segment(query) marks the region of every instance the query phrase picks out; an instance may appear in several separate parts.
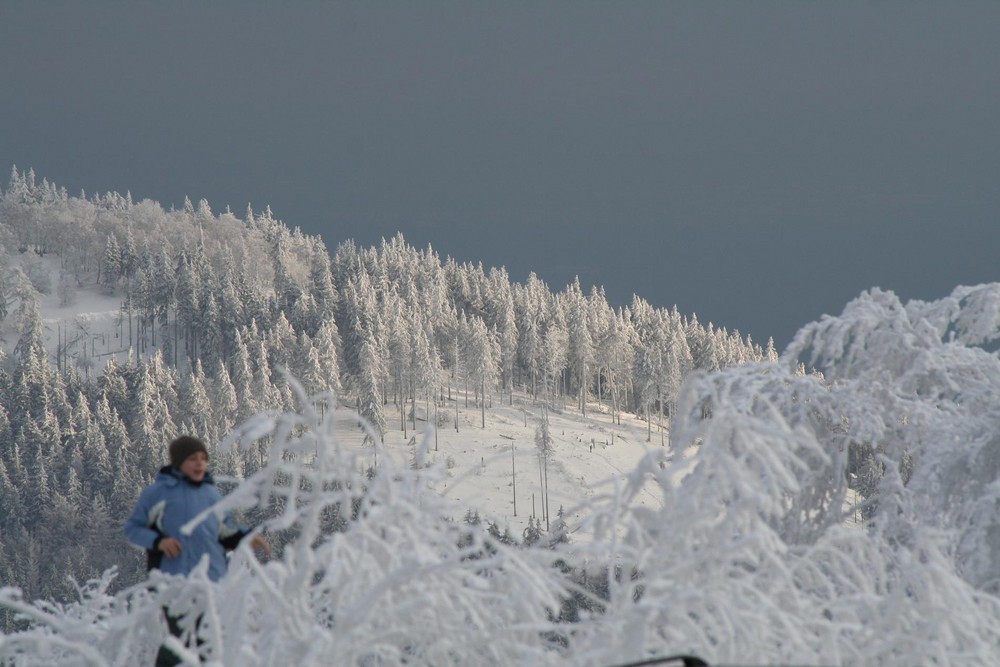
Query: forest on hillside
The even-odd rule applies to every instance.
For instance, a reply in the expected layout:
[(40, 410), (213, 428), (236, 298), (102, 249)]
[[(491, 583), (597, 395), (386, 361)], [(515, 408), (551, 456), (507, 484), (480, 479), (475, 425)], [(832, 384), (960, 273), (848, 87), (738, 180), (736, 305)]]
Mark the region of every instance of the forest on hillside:
[[(1000, 662), (1000, 409), (1000, 283), (957, 287), (942, 300), (907, 302), (874, 287), (846, 305), (842, 314), (804, 325), (782, 354), (640, 300), (616, 309), (575, 283), (555, 294), (536, 278), (513, 284), (501, 269), (486, 270), (411, 248), (400, 237), (365, 251), (343, 242), (330, 258), (321, 245), (264, 214), (214, 216), (205, 203), (176, 212), (115, 195), (73, 198), (16, 170), (0, 202), (0, 240), (4, 247), (4, 318), (17, 334), (0, 374), (0, 547), (0, 659), (27, 666), (126, 665), (148, 661), (162, 637), (162, 608), (168, 604), (212, 619), (202, 648), (221, 664), (270, 665), (518, 664), (602, 666), (684, 652), (725, 664), (983, 665)], [(454, 392), (468, 390), (484, 411), (515, 389), (548, 403), (641, 412), (649, 426), (669, 418), (671, 448), (653, 447), (634, 468), (587, 500), (589, 541), (533, 538), (520, 544), (492, 527), (457, 520), (444, 498), (427, 490), (444, 465), (359, 467), (333, 430), (333, 391), (374, 441)], [(228, 576), (213, 584), (204, 571), (181, 581), (157, 575), (140, 583), (141, 569), (119, 538), (120, 517), (162, 457), (162, 432), (191, 428), (216, 436), (234, 427), (239, 446), (212, 454), (238, 480), (220, 508), (256, 514), (255, 523), (283, 540), (280, 556), (261, 564), (247, 551), (236, 552)], [(122, 298), (120, 334), (132, 350), (101, 365), (62, 339), (54, 353), (43, 344), (38, 292), (96, 287)], [(63, 274), (53, 287), (36, 261), (57, 256)], [(650, 484), (663, 499), (657, 508), (636, 501)], [(61, 238), (79, 223), (88, 233), (67, 246)], [(282, 382), (281, 368), (303, 381)]]
[[(332, 391), (373, 425), (376, 438), (391, 428), (416, 429), (417, 421), (448, 420), (448, 412), (431, 409), (459, 389), (485, 411), (493, 401), (511, 400), (515, 387), (542, 402), (568, 402), (585, 414), (591, 401), (646, 417), (648, 438), (654, 425), (662, 432), (686, 375), (778, 357), (770, 341), (765, 350), (750, 340), (634, 298), (629, 306), (613, 309), (598, 287), (585, 293), (577, 281), (556, 293), (532, 273), (523, 284), (512, 281), (505, 270), (440, 258), (430, 247), (418, 251), (399, 236), (367, 250), (345, 240), (331, 256), (321, 238), (307, 236), (275, 219), (270, 211), (214, 214), (206, 200), (169, 212), (153, 201), (133, 202), (129, 195), (71, 196), (55, 185), (15, 168), (0, 198), (0, 324), (9, 334), (9, 355), (0, 360), (0, 582), (20, 587), (29, 598), (63, 600), (74, 593), (66, 575), (83, 582), (118, 564), (122, 586), (144, 576), (140, 555), (125, 544), (119, 528), (136, 497), (165, 459), (166, 434), (192, 431), (216, 447), (239, 424), (262, 410), (293, 410), (297, 405), (283, 373), (296, 377), (309, 395)], [(120, 299), (119, 354), (94, 355), (84, 331), (60, 328), (55, 347), (44, 342), (40, 296), (55, 293), (63, 306), (94, 290)], [(212, 451), (215, 469), (237, 479), (250, 477), (266, 463), (263, 449)]]

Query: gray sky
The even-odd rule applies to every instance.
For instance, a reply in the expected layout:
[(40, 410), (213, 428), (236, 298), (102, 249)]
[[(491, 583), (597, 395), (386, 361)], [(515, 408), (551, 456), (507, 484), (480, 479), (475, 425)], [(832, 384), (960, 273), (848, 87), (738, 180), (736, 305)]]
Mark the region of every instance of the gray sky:
[(876, 285), (907, 298), (939, 299), (956, 285), (1000, 281), (1000, 2), (522, 2), (405, 3), (245, 2), (46, 2), (3, 0), (0, 14), (0, 169), (28, 168), (75, 193), (116, 190), (169, 205), (205, 197), (215, 210), (271, 207), (284, 222), (322, 236), (331, 249), (349, 237), (366, 247), (401, 230), (409, 243), (489, 266), (504, 265), (519, 283), (533, 270), (557, 291), (579, 274), (582, 285), (603, 284), (612, 303), (625, 304), (635, 292), (659, 307), (677, 304), (682, 312), (784, 346), (798, 328)]

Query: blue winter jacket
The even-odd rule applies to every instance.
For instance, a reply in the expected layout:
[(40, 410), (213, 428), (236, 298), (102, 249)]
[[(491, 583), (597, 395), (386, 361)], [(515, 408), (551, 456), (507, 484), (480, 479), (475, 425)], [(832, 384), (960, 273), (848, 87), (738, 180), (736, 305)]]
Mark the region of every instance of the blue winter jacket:
[[(147, 550), (149, 570), (156, 568), (166, 573), (188, 575), (206, 553), (209, 558), (209, 578), (218, 581), (227, 571), (226, 551), (233, 549), (247, 533), (246, 529), (237, 526), (227, 514), (221, 521), (214, 515), (210, 515), (196, 526), (190, 535), (183, 535), (180, 528), (201, 512), (220, 501), (222, 497), (208, 473), (200, 484), (193, 482), (177, 469), (167, 466), (160, 470), (154, 483), (143, 491), (133, 512), (125, 523), (124, 532), (130, 542)], [(159, 541), (166, 537), (173, 537), (181, 543), (183, 549), (177, 558), (170, 558), (157, 549)]]

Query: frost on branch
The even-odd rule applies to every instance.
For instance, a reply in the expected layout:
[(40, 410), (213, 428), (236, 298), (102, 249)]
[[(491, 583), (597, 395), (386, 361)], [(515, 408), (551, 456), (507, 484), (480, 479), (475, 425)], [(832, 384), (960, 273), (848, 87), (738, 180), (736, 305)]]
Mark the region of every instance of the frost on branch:
[[(395, 466), (391, 456), (381, 455), (373, 476), (365, 472), (371, 465), (371, 451), (351, 452), (340, 446), (334, 431), (334, 411), (321, 415), (293, 380), (303, 407), (300, 413), (260, 415), (236, 431), (231, 439), (243, 447), (257, 447), (256, 438), (265, 438), (269, 448), (262, 467), (210, 511), (269, 509), (272, 515), (261, 528), (271, 534), (292, 534), (279, 557), (262, 565), (242, 544), (232, 560), (229, 574), (217, 584), (209, 581), (204, 568), (180, 579), (154, 573), (149, 582), (124, 593), (85, 638), (66, 635), (61, 617), (36, 613), (32, 628), (0, 643), (0, 657), (17, 654), (17, 665), (72, 665), (86, 652), (94, 665), (134, 665), (137, 656), (152, 656), (164, 635), (158, 617), (163, 606), (190, 619), (200, 616), (203, 653), (217, 665), (371, 665), (510, 664), (522, 660), (545, 665), (559, 654), (540, 634), (551, 631), (565, 590), (561, 571), (551, 566), (555, 556), (549, 549), (522, 550), (491, 541), (486, 532), (449, 519), (459, 512), (427, 487), (443, 468)], [(51, 648), (42, 659), (17, 647), (40, 641)]]
[[(691, 377), (684, 387), (670, 434), (674, 447), (688, 447), (663, 468), (649, 457), (595, 509), (595, 533), (606, 536), (591, 546), (590, 562), (616, 563), (604, 615), (579, 623), (575, 650), (601, 659), (590, 664), (614, 664), (615, 657), (639, 658), (682, 651), (727, 664), (992, 664), (1000, 660), (1000, 637), (998, 489), (1000, 363), (986, 347), (996, 342), (999, 291), (995, 286), (960, 288), (941, 302), (903, 304), (892, 294), (874, 289), (848, 305), (843, 314), (805, 327), (779, 362)], [(643, 480), (652, 480), (663, 490), (664, 506), (657, 513), (631, 502)], [(818, 371), (807, 374), (798, 371), (802, 362)]]
[[(164, 604), (198, 613), (213, 664), (275, 665), (486, 664), (612, 665), (656, 655), (694, 653), (714, 663), (749, 664), (979, 665), (1000, 663), (1000, 481), (1000, 361), (996, 353), (1000, 288), (989, 285), (959, 289), (941, 301), (903, 303), (892, 293), (872, 289), (848, 305), (842, 314), (805, 326), (778, 362), (692, 376), (681, 391), (672, 427), (669, 463), (658, 446), (633, 469), (596, 488), (584, 511), (594, 540), (536, 548), (510, 547), (450, 517), (463, 514), (427, 488), (442, 469), (398, 466), (382, 451), (374, 476), (366, 475), (371, 449), (351, 452), (338, 445), (330, 413), (321, 417), (304, 398), (301, 413), (261, 415), (233, 434), (240, 446), (268, 446), (262, 467), (215, 508), (262, 512), (269, 535), (290, 535), (279, 558), (262, 565), (242, 546), (226, 579), (213, 585), (201, 571), (182, 581), (159, 577), (119, 596), (85, 595), (73, 609), (25, 603), (9, 588), (0, 593), (0, 603), (32, 618), (29, 629), (0, 639), (0, 658), (15, 656), (18, 665), (133, 664), (148, 657), (162, 638), (159, 610)], [(564, 599), (589, 594), (593, 603), (567, 623), (557, 621)], [(652, 487), (663, 499), (661, 507), (642, 506), (637, 498)]]

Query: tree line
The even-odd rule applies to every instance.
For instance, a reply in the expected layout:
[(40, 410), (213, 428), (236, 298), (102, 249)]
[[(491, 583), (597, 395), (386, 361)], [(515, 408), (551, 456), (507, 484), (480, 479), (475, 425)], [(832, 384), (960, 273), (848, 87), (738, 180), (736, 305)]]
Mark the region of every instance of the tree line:
[[(164, 459), (165, 434), (190, 430), (217, 444), (239, 422), (263, 409), (295, 409), (281, 372), (293, 374), (310, 393), (333, 391), (384, 434), (388, 429), (417, 429), (417, 419), (446, 424), (449, 404), (470, 400), (483, 416), (493, 401), (512, 401), (517, 390), (542, 403), (569, 402), (585, 413), (599, 403), (618, 421), (625, 412), (639, 413), (651, 427), (670, 417), (681, 382), (690, 373), (777, 358), (772, 341), (764, 348), (743, 337), (634, 297), (629, 305), (612, 307), (599, 287), (585, 292), (578, 280), (556, 293), (532, 272), (524, 283), (513, 282), (505, 270), (440, 257), (433, 248), (415, 249), (399, 235), (367, 249), (345, 240), (331, 254), (321, 239), (284, 225), (268, 209), (238, 217), (228, 210), (216, 215), (205, 200), (175, 210), (115, 193), (71, 196), (64, 189), (13, 168), (8, 187), (0, 192), (0, 324), (17, 342), (0, 364), (0, 581), (22, 587), (27, 596), (62, 600), (71, 593), (65, 575), (84, 580), (117, 563), (123, 585), (141, 577), (140, 559), (120, 538), (119, 523)], [(87, 331), (59, 327), (56, 346), (46, 344), (39, 298), (55, 291), (62, 305), (72, 306), (82, 290), (96, 289), (120, 299), (116, 349), (102, 357), (88, 344)], [(262, 466), (262, 453), (212, 452), (215, 469), (238, 478)], [(43, 257), (57, 259), (58, 277), (54, 280)]]

